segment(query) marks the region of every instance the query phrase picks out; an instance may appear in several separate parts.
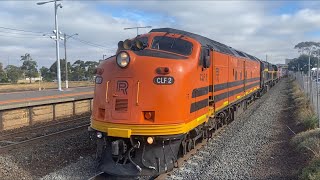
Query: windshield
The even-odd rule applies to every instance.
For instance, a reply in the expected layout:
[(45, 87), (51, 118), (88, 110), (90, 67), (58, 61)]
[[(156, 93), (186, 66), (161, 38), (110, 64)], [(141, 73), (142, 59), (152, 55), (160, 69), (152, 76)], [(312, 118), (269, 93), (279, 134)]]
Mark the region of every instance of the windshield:
[(191, 42), (184, 40), (180, 38), (176, 38), (164, 36), (158, 36), (154, 37), (151, 48), (153, 49), (157, 49), (170, 52), (188, 56), (189, 55), (192, 53), (192, 48), (193, 46)]
[(146, 45), (147, 47), (148, 43), (148, 36), (144, 36), (142, 37), (138, 37), (134, 39), (137, 40), (138, 40), (144, 44), (142, 45)]

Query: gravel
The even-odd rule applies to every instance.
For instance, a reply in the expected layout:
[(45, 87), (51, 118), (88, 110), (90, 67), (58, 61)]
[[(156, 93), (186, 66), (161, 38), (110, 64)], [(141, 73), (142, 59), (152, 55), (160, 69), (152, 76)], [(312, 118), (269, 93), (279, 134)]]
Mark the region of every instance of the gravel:
[(84, 158), (82, 157), (76, 162), (69, 165), (55, 172), (49, 174), (40, 179), (43, 180), (63, 180), (67, 179), (78, 180), (86, 180), (93, 176), (93, 175), (98, 173), (96, 170), (97, 164), (95, 160), (96, 159), (91, 156), (89, 156)]
[[(283, 80), (260, 99), (258, 100), (233, 122), (218, 136), (212, 139), (185, 163), (181, 167), (174, 170), (167, 179), (295, 179), (296, 177), (293, 172), (294, 167), (297, 155), (292, 152), (290, 147), (289, 140), (292, 135), (286, 126), (287, 120), (283, 120), (283, 110), (287, 104), (288, 97), (286, 93), (287, 83)], [(295, 158), (288, 157), (290, 154)]]
[(4, 180), (18, 179), (23, 179), (27, 180), (32, 179), (32, 175), (28, 172), (23, 169), (24, 168), (19, 167), (19, 165), (14, 162), (14, 158), (11, 156), (5, 155), (1, 155), (0, 158), (0, 166), (1, 164), (0, 173), (0, 179)]
[[(92, 173), (97, 167), (88, 163), (94, 156), (95, 148), (94, 144), (90, 141), (86, 127), (85, 129), (80, 129), (71, 133), (66, 133), (63, 138), (51, 139), (51, 142), (46, 141), (43, 143), (35, 144), (31, 144), (27, 147), (9, 152), (9, 153), (0, 155), (0, 180), (13, 179), (40, 179), (41, 177), (45, 177), (45, 179), (69, 179), (71, 173), (76, 177), (85, 177), (85, 173), (82, 173), (82, 169)], [(58, 173), (64, 169), (66, 169), (65, 176)], [(72, 164), (79, 163), (79, 167)], [(74, 167), (72, 173), (70, 171)], [(57, 172), (56, 175), (52, 172)], [(76, 178), (71, 178), (72, 179), (78, 179)]]
[[(285, 90), (288, 84), (283, 80), (260, 99), (255, 102), (248, 109), (217, 136), (212, 139), (185, 163), (181, 167), (174, 170), (167, 179), (257, 179), (295, 179), (295, 166), (302, 161), (292, 151), (288, 142), (292, 134), (285, 125), (292, 125), (281, 110), (286, 108), (287, 102), (287, 95)], [(90, 141), (86, 131), (80, 131), (62, 140), (58, 139), (52, 142), (34, 147), (29, 147), (23, 150), (8, 154), (0, 155), (0, 179), (41, 179), (46, 180), (83, 179), (87, 179), (97, 173), (96, 168), (97, 164), (94, 158), (95, 146)]]

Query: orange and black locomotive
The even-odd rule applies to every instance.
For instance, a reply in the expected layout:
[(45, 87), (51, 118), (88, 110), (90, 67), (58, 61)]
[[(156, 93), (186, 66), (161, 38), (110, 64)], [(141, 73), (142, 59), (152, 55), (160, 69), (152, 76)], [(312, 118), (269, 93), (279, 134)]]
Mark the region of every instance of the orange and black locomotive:
[(155, 176), (170, 170), (175, 167), (178, 158), (192, 149), (198, 141), (207, 138), (220, 127), (232, 121), (237, 114), (246, 109), (248, 104), (263, 93), (277, 79), (275, 71), (277, 71), (270, 63), (266, 63), (251, 55), (205, 37), (185, 31), (168, 28), (152, 29), (148, 34), (140, 35), (132, 39), (119, 42), (116, 54), (102, 62), (96, 70), (96, 81), (92, 116), (90, 130), (96, 139), (100, 170), (107, 173), (124, 176), (139, 176), (144, 175)]

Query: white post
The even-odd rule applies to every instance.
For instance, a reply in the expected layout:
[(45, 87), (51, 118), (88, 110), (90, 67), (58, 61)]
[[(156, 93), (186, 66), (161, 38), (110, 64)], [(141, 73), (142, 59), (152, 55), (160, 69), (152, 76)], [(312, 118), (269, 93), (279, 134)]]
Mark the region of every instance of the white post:
[(319, 60), (320, 54), (320, 50), (318, 50), (317, 63), (317, 76), (316, 85), (316, 89), (317, 93), (316, 91), (317, 101), (317, 108), (318, 122), (318, 126), (320, 129), (320, 121), (319, 106), (319, 83), (318, 85), (319, 81), (319, 62), (320, 64)]
[(56, 50), (57, 66), (57, 73), (58, 89), (60, 91), (62, 91), (61, 84), (61, 76), (60, 65), (59, 48), (59, 32), (58, 25), (57, 10), (58, 6), (57, 8), (57, 2), (56, 0), (54, 1), (55, 15), (55, 22), (56, 44)]
[(66, 89), (68, 89), (68, 70), (67, 57), (66, 42), (67, 37), (65, 33), (64, 34), (64, 41), (65, 55), (65, 79)]

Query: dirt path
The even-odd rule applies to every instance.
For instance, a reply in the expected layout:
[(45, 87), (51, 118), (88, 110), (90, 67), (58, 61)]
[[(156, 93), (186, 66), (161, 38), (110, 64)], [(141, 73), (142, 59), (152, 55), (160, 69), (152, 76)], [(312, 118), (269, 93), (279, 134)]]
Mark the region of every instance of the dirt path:
[(282, 109), (273, 113), (278, 113), (278, 120), (273, 122), (272, 126), (274, 131), (274, 135), (271, 139), (270, 143), (264, 145), (264, 150), (260, 152), (259, 157), (257, 160), (257, 164), (262, 164), (255, 167), (253, 171), (253, 175), (254, 179), (288, 179), (292, 180), (294, 179), (298, 179), (298, 174), (300, 170), (306, 163), (307, 157), (301, 156), (290, 143), (290, 140), (299, 129), (296, 125), (292, 116), (292, 112), (293, 108), (289, 106), (293, 103), (290, 103), (288, 92), (290, 86), (287, 80), (283, 80), (285, 85), (281, 90), (281, 95), (285, 97), (286, 102), (282, 104)]

